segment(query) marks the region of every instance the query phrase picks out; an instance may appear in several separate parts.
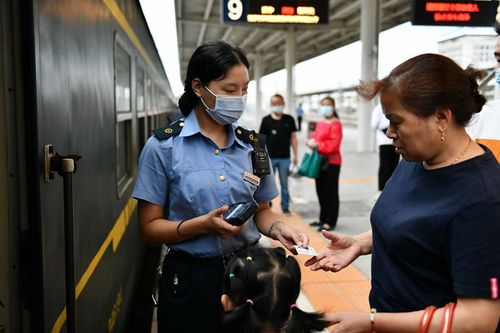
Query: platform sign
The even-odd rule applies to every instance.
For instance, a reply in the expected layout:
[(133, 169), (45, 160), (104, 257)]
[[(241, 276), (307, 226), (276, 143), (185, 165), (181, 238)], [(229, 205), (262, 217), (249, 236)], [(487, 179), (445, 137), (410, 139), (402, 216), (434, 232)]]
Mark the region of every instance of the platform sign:
[(414, 0), (413, 5), (412, 25), (454, 26), (491, 27), (495, 24), (495, 19), (499, 5), (499, 1), (442, 1)]
[(223, 23), (259, 23), (282, 24), (328, 24), (329, 20), (329, 0), (221, 0), (222, 10), (222, 19)]

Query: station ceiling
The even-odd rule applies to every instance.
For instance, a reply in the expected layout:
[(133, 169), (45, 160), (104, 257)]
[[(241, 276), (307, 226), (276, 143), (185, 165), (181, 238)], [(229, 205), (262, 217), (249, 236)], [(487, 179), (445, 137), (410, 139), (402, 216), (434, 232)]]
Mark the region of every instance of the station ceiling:
[[(281, 69), (285, 68), (284, 54), (287, 31), (287, 25), (259, 24), (223, 24), (221, 18), (221, 0), (175, 0), (176, 9), (179, 56), (181, 75), (184, 76), (190, 56), (198, 46), (207, 41), (220, 39), (229, 41), (244, 49), (251, 60), (258, 54), (263, 55), (262, 66), (262, 76)], [(296, 32), (296, 64), (359, 40), (360, 36), (361, 1), (373, 1), (371, 0), (329, 0), (329, 24), (316, 26), (304, 25), (293, 25)], [(412, 7), (411, 0), (379, 0), (380, 24), (380, 32), (410, 20)]]

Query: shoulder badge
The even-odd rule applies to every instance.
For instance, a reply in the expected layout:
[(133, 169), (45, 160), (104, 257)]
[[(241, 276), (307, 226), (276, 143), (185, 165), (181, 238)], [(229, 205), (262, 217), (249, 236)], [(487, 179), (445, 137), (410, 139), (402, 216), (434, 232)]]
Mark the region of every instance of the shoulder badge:
[(184, 125), (184, 119), (180, 119), (172, 123), (166, 127), (156, 129), (152, 131), (155, 136), (158, 140), (164, 140), (177, 135), (180, 133)]
[(256, 139), (263, 145), (267, 144), (266, 143), (266, 137), (264, 134), (256, 133), (256, 132), (245, 129), (239, 126), (235, 129), (235, 133), (238, 138), (239, 139), (254, 146)]

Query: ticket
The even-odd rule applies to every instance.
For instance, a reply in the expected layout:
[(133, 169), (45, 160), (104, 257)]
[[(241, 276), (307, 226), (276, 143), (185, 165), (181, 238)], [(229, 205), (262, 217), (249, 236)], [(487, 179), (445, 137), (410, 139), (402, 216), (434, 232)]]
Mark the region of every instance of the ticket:
[(313, 256), (316, 256), (317, 254), (313, 247), (302, 247), (295, 245), (294, 246), (294, 247), (298, 254)]

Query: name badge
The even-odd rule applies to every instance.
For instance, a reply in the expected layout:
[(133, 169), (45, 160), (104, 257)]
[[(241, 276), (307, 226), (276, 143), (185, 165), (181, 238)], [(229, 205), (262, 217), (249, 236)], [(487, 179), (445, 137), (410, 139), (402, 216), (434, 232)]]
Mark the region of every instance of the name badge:
[(260, 184), (260, 177), (257, 176), (250, 172), (246, 171), (245, 171), (243, 176), (243, 180), (244, 180), (256, 186), (259, 186)]

